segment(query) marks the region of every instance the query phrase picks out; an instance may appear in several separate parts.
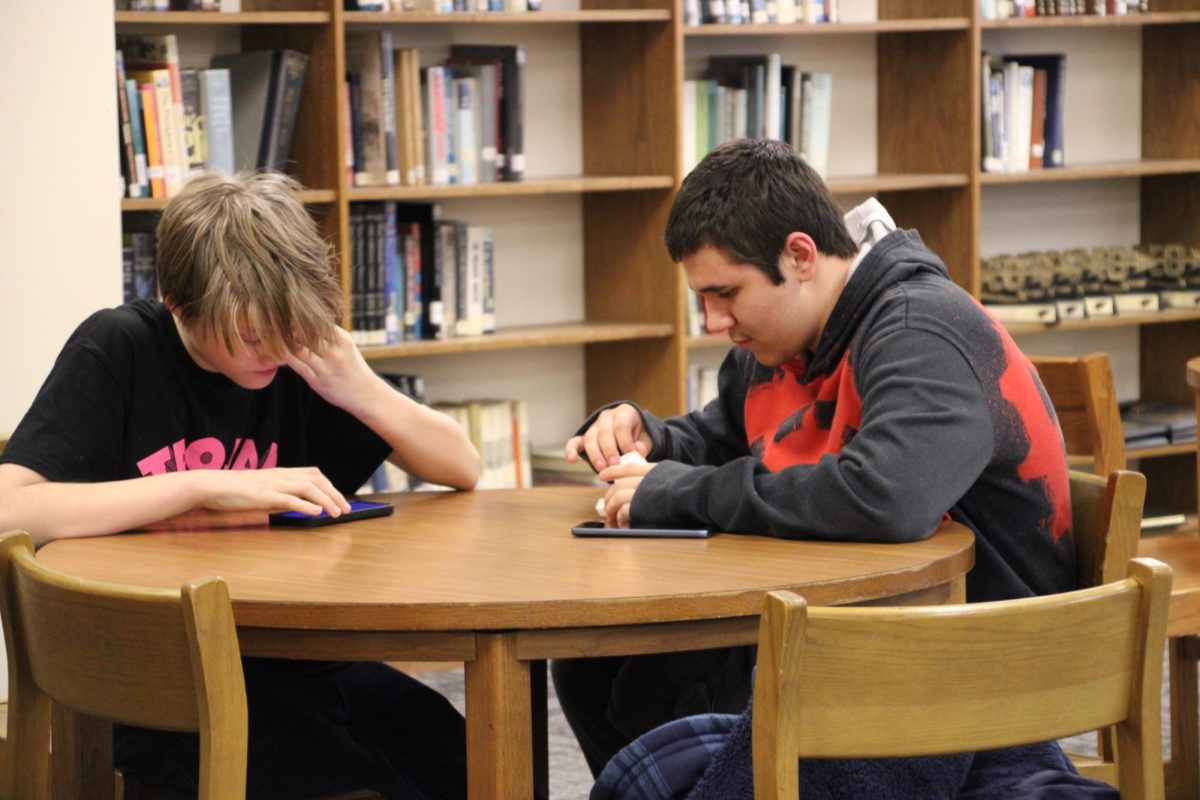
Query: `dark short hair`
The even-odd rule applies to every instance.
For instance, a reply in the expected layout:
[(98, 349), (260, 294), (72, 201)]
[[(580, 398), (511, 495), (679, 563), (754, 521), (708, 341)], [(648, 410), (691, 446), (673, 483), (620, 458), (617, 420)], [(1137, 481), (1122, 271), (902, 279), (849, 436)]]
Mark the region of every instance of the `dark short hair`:
[(721, 145), (708, 154), (684, 180), (670, 211), (664, 241), (672, 259), (677, 262), (705, 247), (714, 247), (735, 262), (757, 265), (776, 285), (783, 281), (777, 263), (788, 235), (796, 230), (809, 234), (822, 254), (851, 258), (858, 249), (846, 230), (841, 212), (820, 176), (787, 144), (773, 140), (741, 139)]

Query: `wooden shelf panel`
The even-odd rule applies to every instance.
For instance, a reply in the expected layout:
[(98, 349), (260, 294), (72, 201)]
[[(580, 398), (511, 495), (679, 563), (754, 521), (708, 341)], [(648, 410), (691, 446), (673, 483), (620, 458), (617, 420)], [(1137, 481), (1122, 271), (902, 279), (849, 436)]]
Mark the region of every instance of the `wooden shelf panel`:
[(741, 25), (713, 24), (685, 26), (683, 30), (685, 38), (695, 38), (735, 36), (823, 36), (856, 35), (903, 32), (923, 32), (969, 30), (972, 22), (967, 18), (953, 17), (947, 18), (896, 19), (869, 22), (772, 24), (745, 24)]
[(1195, 455), (1197, 447), (1196, 442), (1176, 444), (1142, 448), (1127, 448), (1126, 453), (1128, 460), (1142, 459), (1186, 455)]
[(314, 11), (267, 11), (230, 13), (185, 11), (151, 12), (115, 11), (115, 21), (117, 25), (190, 25), (209, 26), (287, 24), (328, 24), (332, 18), (330, 12)]
[(569, 323), (563, 324), (507, 328), (490, 335), (462, 337), (440, 340), (424, 340), (403, 342), (392, 345), (360, 348), (367, 360), (374, 360), (526, 348), (544, 347), (671, 337), (674, 329), (670, 324), (650, 323)]
[[(121, 198), (121, 212), (150, 211), (160, 211), (166, 206), (168, 199), (164, 198)], [(311, 189), (300, 191), (300, 198), (305, 204), (312, 205), (334, 203), (338, 197), (336, 191), (332, 190)]]
[(656, 190), (674, 188), (674, 178), (669, 175), (645, 176), (581, 176), (537, 179), (514, 182), (502, 182), (460, 185), (393, 186), (349, 189), (347, 193), (349, 201), (396, 200), (434, 200), (443, 199), (600, 192)]
[(729, 348), (733, 346), (727, 335), (723, 334), (704, 334), (697, 336), (690, 336), (686, 338), (686, 346), (689, 350), (694, 349), (717, 348)]
[(984, 185), (1034, 183), (1125, 178), (1159, 175), (1187, 174), (1200, 172), (1200, 159), (1145, 159), (1136, 161), (1110, 162), (1010, 173), (980, 173), (980, 183)]
[(868, 193), (964, 187), (969, 184), (969, 176), (965, 174), (882, 173), (874, 175), (850, 176), (832, 176), (825, 182), (833, 194)]
[(1164, 324), (1195, 321), (1200, 320), (1200, 311), (1186, 310), (1168, 310), (1144, 314), (1119, 316), (1073, 321), (1065, 321), (1053, 324), (1042, 324), (1030, 323), (1010, 324), (1005, 326), (1010, 334), (1016, 335), (1057, 331), (1071, 331)]
[(448, 13), (426, 12), (345, 12), (344, 19), (346, 27), (357, 26), (453, 24), (494, 24), (513, 25), (610, 23), (617, 22), (670, 22), (672, 13), (667, 9), (604, 9), (557, 12), (454, 12)]
[(1200, 22), (1200, 11), (1180, 11), (1178, 12), (1159, 12), (1113, 16), (1090, 15), (1026, 17), (997, 20), (981, 20), (981, 27), (985, 30), (1022, 28), (1083, 28), (1106, 27), (1135, 27), (1157, 25), (1170, 25)]

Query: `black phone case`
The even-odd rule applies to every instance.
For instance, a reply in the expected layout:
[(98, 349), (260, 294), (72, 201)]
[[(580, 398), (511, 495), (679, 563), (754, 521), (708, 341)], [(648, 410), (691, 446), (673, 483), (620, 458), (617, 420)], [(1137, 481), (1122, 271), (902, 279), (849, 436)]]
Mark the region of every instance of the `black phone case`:
[[(269, 525), (276, 527), (302, 527), (306, 528), (319, 527), (364, 519), (391, 515), (394, 511), (394, 506), (390, 503), (369, 503), (336, 517), (331, 516), (325, 513), (313, 516), (291, 512), (277, 512), (269, 515)], [(355, 501), (361, 504), (365, 501)]]

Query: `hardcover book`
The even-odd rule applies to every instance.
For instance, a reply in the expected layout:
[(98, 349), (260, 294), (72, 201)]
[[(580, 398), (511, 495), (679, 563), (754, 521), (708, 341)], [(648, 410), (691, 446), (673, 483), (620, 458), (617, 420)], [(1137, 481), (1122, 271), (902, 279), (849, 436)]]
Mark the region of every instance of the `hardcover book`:
[(260, 50), (215, 56), (210, 66), (229, 70), (235, 165), (238, 170), (270, 169), (282, 171), (286, 163), (308, 58), (305, 54), (290, 50)]

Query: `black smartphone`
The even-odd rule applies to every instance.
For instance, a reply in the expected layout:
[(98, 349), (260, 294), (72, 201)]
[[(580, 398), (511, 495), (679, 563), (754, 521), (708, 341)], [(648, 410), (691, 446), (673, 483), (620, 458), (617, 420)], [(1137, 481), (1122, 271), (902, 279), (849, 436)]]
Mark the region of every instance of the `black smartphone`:
[(270, 526), (295, 527), (317, 527), (375, 517), (391, 515), (395, 509), (392, 503), (354, 500), (350, 502), (351, 510), (336, 517), (330, 516), (326, 511), (316, 516), (294, 511), (270, 513), (269, 518)]
[(710, 529), (674, 529), (652, 528), (608, 528), (603, 521), (585, 521), (572, 528), (572, 534), (581, 537), (622, 537), (645, 538), (707, 538), (712, 534)]

